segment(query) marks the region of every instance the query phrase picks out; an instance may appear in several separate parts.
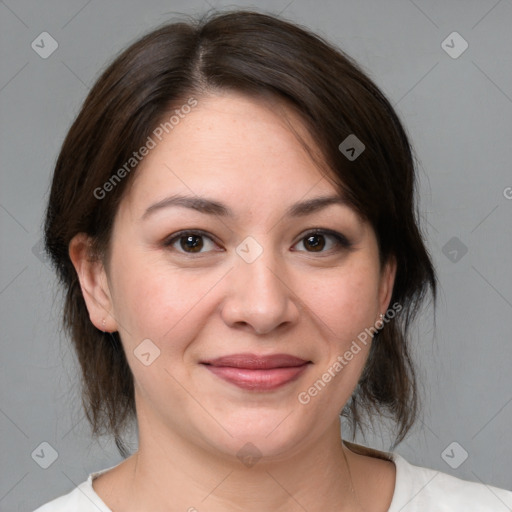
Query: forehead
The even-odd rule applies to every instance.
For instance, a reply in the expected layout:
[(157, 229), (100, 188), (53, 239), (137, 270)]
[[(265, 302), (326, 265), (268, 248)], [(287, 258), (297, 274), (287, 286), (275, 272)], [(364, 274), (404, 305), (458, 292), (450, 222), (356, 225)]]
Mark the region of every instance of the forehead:
[(237, 198), (247, 204), (263, 200), (268, 202), (274, 200), (286, 203), (287, 196), (303, 197), (313, 189), (316, 194), (339, 193), (332, 180), (327, 176), (320, 153), (300, 116), (282, 102), (266, 98), (255, 98), (233, 93), (226, 93), (217, 95), (198, 98), (198, 105), (165, 133), (138, 166), (127, 199), (138, 211), (149, 201), (157, 200), (171, 193)]

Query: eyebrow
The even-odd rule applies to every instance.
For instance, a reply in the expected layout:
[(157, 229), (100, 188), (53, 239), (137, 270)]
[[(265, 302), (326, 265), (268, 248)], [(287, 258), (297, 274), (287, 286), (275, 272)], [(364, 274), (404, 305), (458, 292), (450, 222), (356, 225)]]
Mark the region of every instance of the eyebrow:
[[(173, 195), (155, 203), (148, 207), (140, 219), (144, 220), (157, 211), (165, 208), (174, 207), (182, 207), (192, 209), (204, 214), (213, 215), (224, 217), (236, 217), (233, 211), (227, 206), (215, 200), (203, 197), (193, 196)], [(322, 196), (292, 204), (284, 213), (284, 217), (301, 217), (306, 216), (326, 208), (331, 205), (337, 204), (344, 206), (349, 206), (347, 199), (342, 196)]]

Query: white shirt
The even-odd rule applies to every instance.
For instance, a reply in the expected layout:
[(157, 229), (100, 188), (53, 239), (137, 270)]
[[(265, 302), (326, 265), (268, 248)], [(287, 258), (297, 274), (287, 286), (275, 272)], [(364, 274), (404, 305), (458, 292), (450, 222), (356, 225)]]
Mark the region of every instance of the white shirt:
[[(512, 492), (483, 484), (466, 481), (438, 471), (413, 465), (409, 463), (400, 455), (393, 452), (388, 454), (396, 465), (396, 479), (394, 492), (391, 504), (388, 512), (512, 512)], [(88, 479), (68, 494), (51, 501), (40, 507), (35, 512), (112, 512), (95, 492), (92, 485), (93, 479), (112, 468), (108, 468), (89, 475)]]

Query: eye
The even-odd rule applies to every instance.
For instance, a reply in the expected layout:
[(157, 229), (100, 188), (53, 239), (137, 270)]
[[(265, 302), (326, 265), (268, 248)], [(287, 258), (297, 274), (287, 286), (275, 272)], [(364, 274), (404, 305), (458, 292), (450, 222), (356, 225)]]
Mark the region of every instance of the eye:
[[(306, 234), (294, 247), (302, 245), (303, 249), (295, 249), (303, 252), (318, 253), (335, 252), (350, 248), (352, 245), (345, 236), (340, 233), (334, 231), (322, 229), (316, 229)], [(165, 240), (164, 246), (169, 247), (180, 253), (194, 255), (214, 251), (218, 251), (218, 246), (211, 237), (201, 230), (189, 230), (176, 233)]]
[(190, 254), (195, 254), (207, 252), (215, 249), (216, 245), (212, 238), (207, 235), (203, 232), (198, 230), (191, 230), (189, 231), (184, 231), (176, 233), (170, 236), (164, 243), (165, 247), (170, 247), (179, 252)]
[(347, 249), (352, 245), (346, 237), (340, 233), (334, 231), (321, 229), (316, 229), (306, 234), (299, 242), (296, 246), (302, 245), (305, 248), (306, 252), (317, 252), (317, 253), (334, 251), (338, 250)]

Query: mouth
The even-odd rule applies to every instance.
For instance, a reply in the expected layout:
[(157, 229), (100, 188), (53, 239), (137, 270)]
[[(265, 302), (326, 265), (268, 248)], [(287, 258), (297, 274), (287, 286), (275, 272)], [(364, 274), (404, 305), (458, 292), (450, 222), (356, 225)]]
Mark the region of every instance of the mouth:
[(208, 370), (216, 376), (242, 389), (256, 391), (270, 391), (281, 387), (297, 379), (307, 368), (313, 362), (286, 354), (278, 354), (267, 356), (259, 356), (252, 354), (236, 354), (200, 362)]

